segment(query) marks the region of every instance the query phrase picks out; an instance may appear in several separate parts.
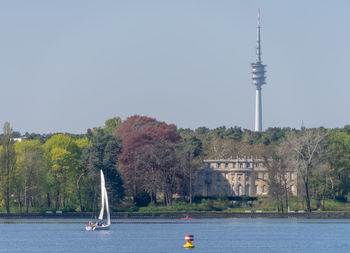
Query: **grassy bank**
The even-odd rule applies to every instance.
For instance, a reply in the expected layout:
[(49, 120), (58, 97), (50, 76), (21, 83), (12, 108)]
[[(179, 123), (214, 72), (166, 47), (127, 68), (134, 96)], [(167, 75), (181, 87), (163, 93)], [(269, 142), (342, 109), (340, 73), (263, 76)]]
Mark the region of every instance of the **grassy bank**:
[[(254, 201), (245, 200), (235, 201), (224, 198), (210, 199), (204, 199), (194, 202), (191, 206), (188, 202), (178, 201), (174, 201), (169, 207), (162, 204), (149, 204), (148, 206), (140, 207), (135, 206), (132, 202), (124, 202), (117, 208), (112, 209), (113, 213), (216, 213), (243, 213), (247, 212), (256, 213), (274, 213), (278, 212), (275, 201), (270, 198), (267, 197), (263, 198), (259, 198)], [(311, 205), (314, 212), (350, 212), (350, 203), (348, 202), (336, 200), (326, 200), (321, 202), (322, 204), (321, 208), (317, 208), (317, 204), (315, 200), (312, 200)], [(300, 210), (305, 210), (305, 206), (302, 199), (294, 197), (289, 198), (289, 211), (297, 213), (302, 211)], [(49, 213), (49, 214), (57, 212), (53, 209), (36, 209), (30, 208), (28, 213), (43, 214)], [(64, 213), (81, 213), (79, 209), (70, 208), (68, 209), (59, 209)], [(17, 207), (12, 207), (10, 212), (15, 214), (21, 213), (22, 215), (26, 211)], [(0, 213), (6, 213), (5, 207), (0, 207)], [(286, 212), (287, 208), (284, 208), (284, 212)]]
[[(265, 198), (260, 198), (254, 201), (232, 201), (224, 198), (212, 199), (205, 199), (195, 202), (191, 205), (187, 202), (175, 201), (169, 207), (161, 204), (156, 205), (150, 204), (145, 207), (139, 207), (132, 205), (124, 205), (119, 208), (112, 210), (116, 212), (138, 212), (142, 213), (163, 212), (223, 212), (228, 213), (241, 212), (278, 212), (275, 201), (272, 199), (267, 197)], [(322, 202), (322, 207), (317, 209), (317, 202), (313, 199), (311, 203), (313, 211), (340, 212), (345, 212), (350, 211), (350, 203), (342, 201), (332, 200), (326, 200)], [(301, 210), (305, 210), (305, 205), (302, 200), (292, 196), (289, 200), (289, 210), (293, 212), (300, 212)], [(284, 208), (285, 213), (288, 208)]]

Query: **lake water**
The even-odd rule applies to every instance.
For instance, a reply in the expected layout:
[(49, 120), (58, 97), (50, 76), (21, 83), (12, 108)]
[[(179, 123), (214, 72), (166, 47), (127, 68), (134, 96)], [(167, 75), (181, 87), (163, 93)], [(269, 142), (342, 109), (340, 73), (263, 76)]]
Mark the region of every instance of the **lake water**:
[[(150, 253), (165, 252), (169, 253), (174, 252), (226, 252), (253, 253), (259, 252), (294, 253), (299, 252), (318, 253), (322, 252), (333, 253), (350, 251), (350, 220), (316, 220), (294, 219), (204, 219), (186, 220), (164, 219), (132, 219), (112, 220), (111, 231), (86, 231), (85, 226), (88, 220), (84, 219), (0, 219), (0, 252), (12, 253), (19, 252), (37, 253), (42, 252), (63, 252), (67, 253), (84, 252), (104, 253), (111, 252), (125, 253), (130, 252)], [(183, 249), (185, 234), (193, 234), (195, 249)]]

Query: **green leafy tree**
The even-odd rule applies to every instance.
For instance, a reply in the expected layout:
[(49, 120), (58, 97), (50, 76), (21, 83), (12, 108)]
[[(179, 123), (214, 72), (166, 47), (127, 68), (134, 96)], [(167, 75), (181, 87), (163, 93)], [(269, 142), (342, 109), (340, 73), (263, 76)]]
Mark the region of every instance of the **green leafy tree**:
[(193, 157), (197, 157), (201, 155), (203, 151), (203, 145), (201, 140), (195, 136), (192, 136), (192, 137), (184, 139), (184, 143), (189, 147), (193, 155)]
[(39, 206), (42, 200), (41, 195), (45, 187), (45, 183), (43, 163), (44, 163), (43, 156), (43, 150), (42, 145), (38, 139), (34, 140), (27, 140), (20, 142), (15, 142), (15, 147), (17, 155), (15, 183), (15, 186), (17, 198), (17, 202), (21, 209), (22, 203), (23, 202), (24, 207), (27, 214), (29, 207)]
[(225, 133), (225, 138), (234, 139), (232, 140), (240, 141), (242, 139), (243, 133), (241, 128), (236, 126), (234, 127), (228, 128)]
[(256, 144), (260, 142), (261, 137), (262, 133), (258, 132), (251, 131), (247, 129), (244, 129), (244, 132), (242, 137), (242, 141), (249, 144)]
[(269, 128), (265, 131), (262, 133), (261, 142), (262, 143), (266, 145), (270, 145), (268, 144), (273, 143), (277, 142), (282, 139), (285, 135), (286, 131), (288, 131), (291, 129), (287, 128), (279, 128), (275, 127), (277, 128)]
[(54, 201), (54, 209), (65, 208), (69, 204), (74, 205), (76, 195), (74, 194), (75, 188), (75, 179), (79, 173), (79, 164), (78, 162), (80, 157), (81, 151), (76, 143), (69, 135), (61, 134), (56, 134), (51, 137), (44, 145), (46, 156), (46, 164), (48, 169), (47, 178), (49, 184), (50, 190), (48, 193), (48, 197), (50, 200), (50, 194), (53, 195)]
[(329, 131), (328, 140), (329, 164), (330, 166), (328, 176), (329, 174), (330, 183), (334, 197), (345, 197), (350, 191), (350, 135), (346, 132), (342, 132), (334, 130)]
[(112, 136), (116, 135), (116, 130), (120, 128), (122, 122), (120, 117), (116, 117), (109, 119), (105, 122), (104, 131), (106, 135), (108, 135)]
[[(101, 169), (104, 173), (106, 181), (106, 186), (111, 204), (112, 207), (117, 206), (124, 197), (125, 193), (121, 176), (117, 168), (118, 157), (121, 152), (121, 140), (117, 137), (104, 134), (104, 132), (97, 132), (99, 136), (94, 136), (92, 145), (86, 150), (82, 158), (82, 162), (86, 169), (87, 180), (93, 185), (98, 185), (99, 179), (99, 172)], [(93, 197), (94, 201), (96, 200), (96, 194), (99, 193), (98, 189), (92, 186), (89, 190), (95, 193), (90, 197)]]
[(0, 152), (0, 159), (1, 181), (0, 179), (1, 187), (1, 195), (4, 200), (7, 213), (10, 213), (10, 199), (11, 191), (10, 186), (12, 182), (15, 169), (16, 159), (16, 154), (14, 146), (14, 141), (12, 135), (13, 130), (12, 129), (9, 122), (5, 122), (3, 129), (4, 134), (2, 140), (2, 148)]

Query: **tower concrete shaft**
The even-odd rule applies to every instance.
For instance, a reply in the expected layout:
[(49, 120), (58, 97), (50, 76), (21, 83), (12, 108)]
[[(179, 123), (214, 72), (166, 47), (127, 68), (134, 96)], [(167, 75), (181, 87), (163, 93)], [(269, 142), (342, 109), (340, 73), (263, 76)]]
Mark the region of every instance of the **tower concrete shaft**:
[(262, 98), (261, 93), (262, 85), (265, 84), (265, 67), (267, 66), (262, 64), (261, 55), (261, 50), (260, 29), (260, 9), (258, 9), (257, 31), (256, 52), (256, 62), (251, 64), (252, 66), (252, 82), (256, 87), (256, 98), (255, 119), (255, 131), (262, 131)]
[(261, 88), (256, 87), (256, 100), (255, 117), (255, 131), (257, 131), (261, 132), (262, 130), (262, 107), (261, 92)]

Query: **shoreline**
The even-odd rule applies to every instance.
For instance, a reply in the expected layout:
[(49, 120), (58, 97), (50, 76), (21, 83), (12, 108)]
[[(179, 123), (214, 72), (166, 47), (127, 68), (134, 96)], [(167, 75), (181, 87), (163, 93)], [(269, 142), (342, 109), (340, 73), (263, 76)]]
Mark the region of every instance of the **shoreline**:
[[(274, 218), (279, 219), (283, 218), (286, 219), (290, 218), (299, 219), (350, 219), (350, 212), (346, 211), (347, 212), (316, 212), (306, 213), (308, 212), (300, 213), (271, 213), (267, 212), (263, 213), (239, 213), (241, 212), (233, 213), (211, 212), (210, 213), (194, 212), (171, 212), (165, 213), (159, 212), (149, 213), (127, 212), (115, 212), (111, 214), (111, 219), (177, 219), (184, 218), (187, 216), (193, 218), (254, 218)], [(82, 218), (91, 219), (94, 215), (91, 213), (83, 213), (63, 212), (61, 213), (12, 213), (8, 214), (4, 213), (0, 213), (0, 219), (35, 219), (58, 218)]]

